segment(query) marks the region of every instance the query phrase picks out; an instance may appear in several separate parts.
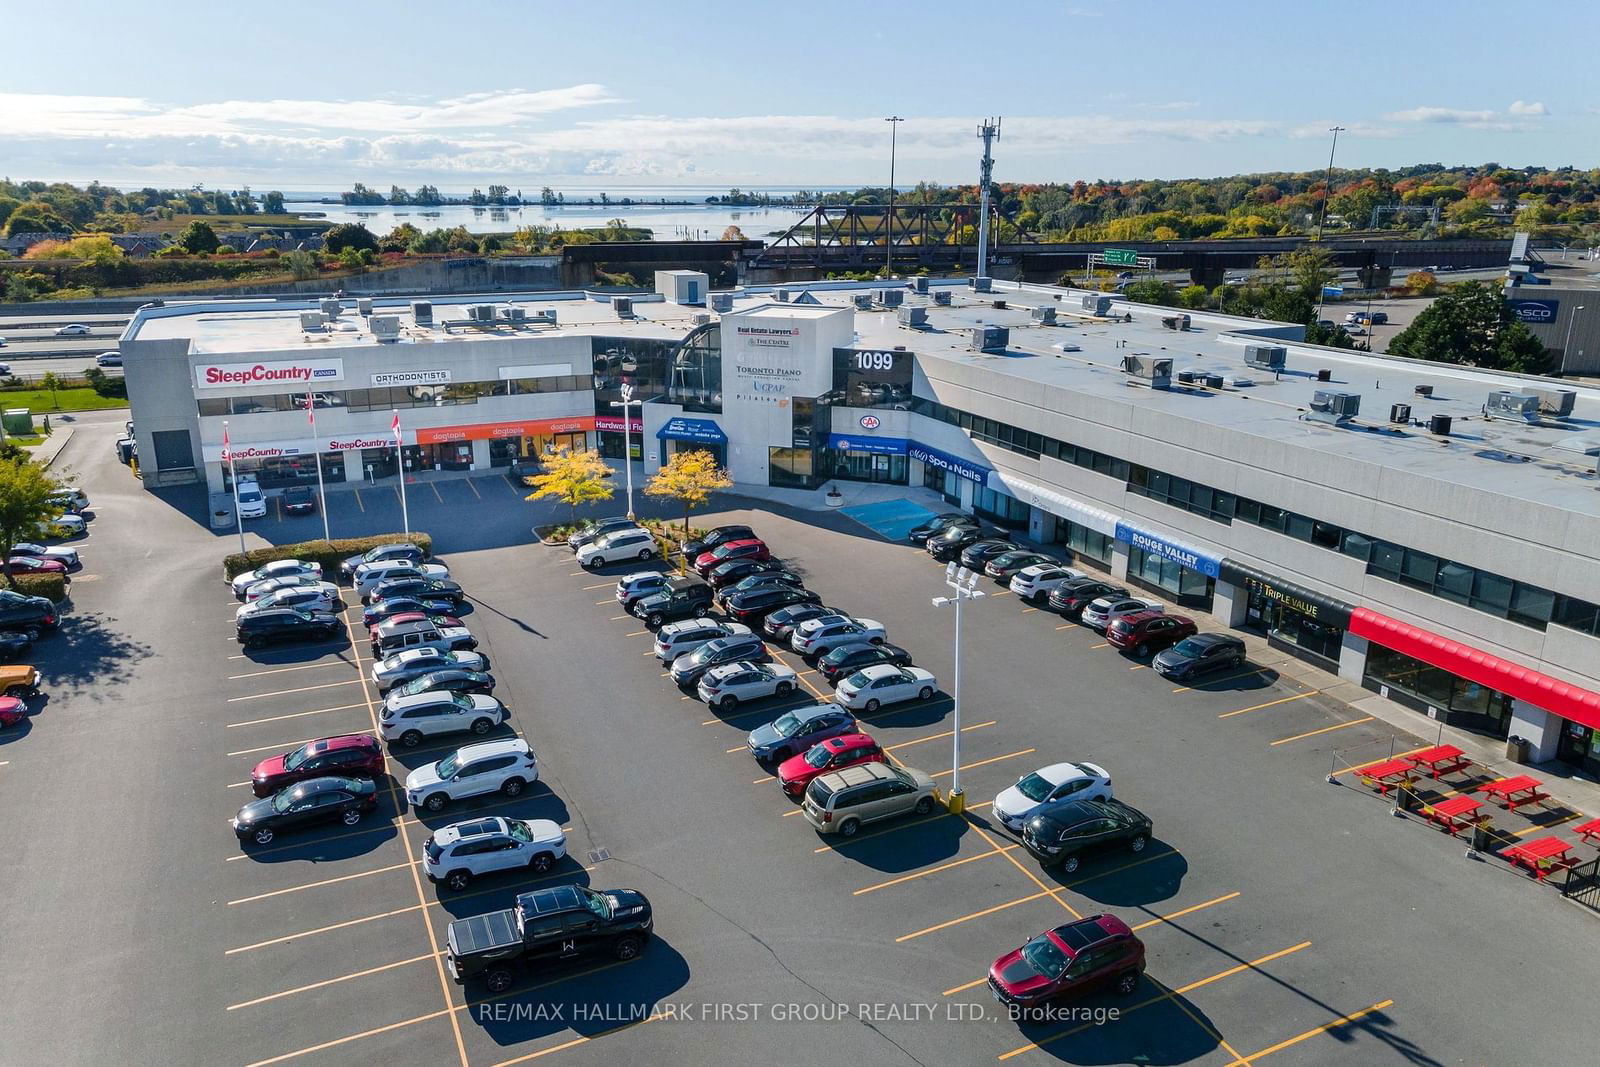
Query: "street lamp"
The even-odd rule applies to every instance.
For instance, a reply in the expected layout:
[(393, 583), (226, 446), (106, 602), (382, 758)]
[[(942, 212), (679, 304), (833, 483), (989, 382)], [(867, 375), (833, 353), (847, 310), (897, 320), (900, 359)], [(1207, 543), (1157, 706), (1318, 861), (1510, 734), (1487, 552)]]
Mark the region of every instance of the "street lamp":
[(1579, 314), (1585, 310), (1585, 306), (1580, 305), (1573, 308), (1566, 332), (1562, 350), (1562, 360), (1563, 366), (1567, 363), (1573, 329)]
[(901, 116), (891, 116), (883, 120), (891, 124), (891, 169), (888, 199), (888, 207), (886, 245), (886, 264), (885, 271), (886, 277), (892, 273), (892, 265), (895, 185), (895, 164), (897, 129), (899, 123), (905, 121)]
[(627, 518), (632, 521), (635, 517), (633, 502), (632, 465), (631, 446), (631, 424), (630, 407), (642, 405), (642, 400), (636, 401), (632, 399), (634, 390), (632, 384), (625, 384), (620, 387), (621, 400), (609, 403), (612, 408), (621, 408), (624, 422), (625, 448), (624, 460), (626, 468), (627, 490)]
[[(1346, 129), (1337, 125), (1329, 129), (1333, 137), (1325, 180), (1324, 196), (1320, 207), (1316, 232), (1316, 239), (1319, 243), (1322, 239), (1323, 224), (1326, 216), (1328, 200), (1331, 196), (1331, 178), (1337, 144), (1338, 134)], [(1324, 305), (1326, 285), (1319, 294), (1318, 307), (1318, 319), (1320, 323)]]
[(954, 677), (953, 688), (953, 778), (948, 807), (951, 812), (959, 814), (964, 810), (964, 794), (960, 781), (961, 757), (961, 605), (964, 600), (983, 598), (986, 593), (975, 588), (980, 575), (951, 560), (946, 570), (945, 583), (953, 592), (953, 596), (932, 598), (932, 604), (936, 607), (955, 605)]

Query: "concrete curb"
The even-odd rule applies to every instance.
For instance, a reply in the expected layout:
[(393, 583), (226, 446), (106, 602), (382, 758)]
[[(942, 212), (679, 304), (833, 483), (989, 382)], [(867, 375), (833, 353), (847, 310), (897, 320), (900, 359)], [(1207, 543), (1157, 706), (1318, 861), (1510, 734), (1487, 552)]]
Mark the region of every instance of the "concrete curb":
[(74, 427), (53, 427), (50, 437), (43, 443), (33, 450), (33, 458), (46, 468), (50, 467), (72, 437), (74, 432)]

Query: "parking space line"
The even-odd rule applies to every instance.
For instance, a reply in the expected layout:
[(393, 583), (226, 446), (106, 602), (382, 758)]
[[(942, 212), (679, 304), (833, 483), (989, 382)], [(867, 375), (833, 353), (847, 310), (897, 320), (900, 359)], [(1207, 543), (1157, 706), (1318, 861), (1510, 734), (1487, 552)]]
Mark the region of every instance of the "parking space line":
[(572, 1048), (629, 1029), (650, 1023), (666, 1017), (664, 1013), (658, 1011), (641, 1020), (633, 1021), (590, 1035), (583, 1035), (554, 1046), (500, 1062), (492, 1067), (508, 1067)]
[(1058, 631), (1070, 628), (1076, 628), (1076, 624), (1072, 623), (1065, 623), (1054, 627)]
[(358, 487), (352, 487), (359, 510), (364, 514), (364, 504)]
[[(1144, 1000), (1121, 1010), (1124, 1017), (1140, 1009), (1180, 996), (1218, 981), (1258, 967), (1309, 947), (1313, 942), (1305, 941), (1288, 948), (1233, 967), (1203, 979), (1175, 988), (1168, 988), (1158, 995)], [(1090, 1022), (1057, 1033), (1000, 1055), (997, 1059), (1003, 1061), (1044, 1046), (1089, 1029), (1098, 1024)]]
[(226, 680), (239, 680), (281, 673), (338, 666), (350, 667), (355, 666), (348, 661), (335, 659), (324, 662), (277, 668), (233, 676), (228, 676)]
[(1131, 671), (1134, 670), (1147, 669), (1147, 665), (1141, 664), (1136, 664), (1128, 667), (1127, 669)]
[(754, 780), (753, 780), (751, 784), (762, 784), (772, 782), (778, 780), (773, 776), (768, 776)]
[(614, 598), (606, 598), (601, 601), (595, 602), (595, 606), (603, 606), (615, 603)]
[[(961, 765), (960, 770), (966, 770), (971, 769), (1033, 753), (1036, 752), (1034, 747), (972, 763)], [(953, 774), (953, 769), (937, 772), (930, 776), (936, 777)]]
[(438, 501), (442, 504), (444, 503), (442, 496), (438, 488), (437, 482), (429, 482), (430, 486), (433, 490)]
[[(866, 834), (859, 835), (848, 840), (847, 844), (853, 844), (924, 825), (953, 815), (946, 809), (926, 818), (903, 822), (885, 829)], [(814, 854), (838, 851), (834, 845), (823, 845), (814, 849)], [(983, 806), (980, 804), (972, 804), (974, 808)]]
[(1367, 716), (1362, 718), (1341, 723), (1273, 741), (1269, 744), (1276, 746), (1302, 739), (1374, 721), (1375, 716)]
[[(1018, 870), (1076, 919), (1082, 919), (1083, 915), (1070, 904), (1057, 895), (1061, 890), (1052, 891), (1031, 871), (1025, 867), (1009, 852), (1001, 850), (1001, 856)], [(994, 849), (1000, 848), (996, 840), (975, 823), (970, 815), (963, 815), (964, 819), (976, 834)]]
[(1219, 714), (1218, 718), (1223, 719), (1279, 705), (1304, 699), (1318, 694), (1321, 690), (1312, 690), (1300, 693), (1228, 712)]
[(1346, 1025), (1374, 1012), (1383, 1010), (1393, 1005), (1393, 998), (1374, 1003), (1368, 1007), (1341, 1017), (1246, 1057), (1241, 1057), (1226, 1067), (1238, 1067), (1243, 1063), (1260, 1059), (1297, 1044)]
[[(593, 585), (581, 587), (583, 591), (590, 591), (603, 588), (614, 588), (617, 583), (611, 582), (604, 582)], [(600, 603), (606, 603), (603, 601)]]
[[(1287, 660), (1279, 660), (1272, 663), (1260, 666), (1254, 669), (1208, 681), (1207, 685), (1215, 685), (1261, 674), (1274, 669)], [(1194, 691), (1198, 686), (1181, 686), (1173, 689), (1172, 692), (1177, 693)]]
[(249, 780), (241, 782), (229, 783), (225, 788), (236, 788), (249, 786), (253, 783)]
[(390, 970), (432, 958), (432, 954), (424, 954), (415, 957), (324, 980), (227, 1006), (225, 1011), (232, 1011), (260, 1004), (365, 976)]
[(1034, 607), (1029, 607), (1024, 609), (1023, 609), (1022, 613), (1030, 613), (1037, 612), (1041, 609)]
[(1102, 642), (1102, 643), (1090, 646), (1088, 646), (1092, 649), (1099, 649), (1103, 648), (1110, 647), (1110, 642)]
[[(308, 738), (290, 742), (256, 747), (242, 750), (238, 750), (224, 753), (228, 756), (238, 756), (270, 751), (288, 751), (317, 738)], [(364, 733), (371, 734), (371, 731), (357, 731), (357, 733)]]
[(293, 694), (352, 684), (361, 684), (366, 680), (360, 677), (332, 683), (326, 683), (313, 686), (296, 688), (287, 690), (229, 698), (224, 702), (243, 702)]
[(626, 619), (630, 619), (634, 617), (627, 614), (620, 616), (609, 617), (608, 621), (618, 621)]
[[(329, 708), (270, 717), (227, 724), (224, 728), (234, 728), (328, 713), (362, 707), (364, 704), (350, 704)], [(232, 755), (237, 753), (228, 753)]]
[(946, 863), (855, 890), (851, 895), (858, 896), (887, 888), (980, 860), (986, 859), (1023, 846), (1016, 844), (999, 847), (994, 850)]
[(475, 480), (469, 477), (464, 480), (476, 498), (482, 500), (481, 493), (476, 488), (474, 482)]
[(405, 869), (413, 864), (400, 863), (380, 868), (317, 881), (227, 901), (227, 907), (280, 896), (328, 885), (347, 882), (374, 875)]
[[(951, 730), (940, 733), (917, 738), (891, 746), (886, 747), (883, 751), (890, 752), (909, 747), (928, 741), (952, 737), (955, 731)], [(961, 728), (963, 733), (995, 725), (998, 720), (989, 720)]]
[(649, 629), (644, 631), (636, 631), (623, 635), (626, 637), (630, 637), (645, 636), (650, 634)]

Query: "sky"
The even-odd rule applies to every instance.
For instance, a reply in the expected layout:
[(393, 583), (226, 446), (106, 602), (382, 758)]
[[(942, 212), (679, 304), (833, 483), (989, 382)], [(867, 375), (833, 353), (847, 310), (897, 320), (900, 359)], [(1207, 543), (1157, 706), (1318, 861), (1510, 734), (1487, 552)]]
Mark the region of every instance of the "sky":
[(6, 61), (0, 65), (0, 171), (10, 178), (291, 189), (434, 184), (448, 192), (478, 186), (853, 186), (889, 182), (891, 115), (898, 115), (895, 184), (975, 182), (981, 118), (1003, 116), (994, 178), (1018, 182), (1197, 177), (1326, 167), (1332, 126), (1339, 125), (1338, 165), (1398, 167), (1416, 162), (1600, 166), (1600, 78), (1580, 47), (1565, 61), (1552, 41), (1593, 41), (1600, 33), (1600, 5), (1590, 0), (1549, 0), (1528, 16), (1485, 0), (1438, 5), (1348, 0), (1335, 6), (1228, 0), (1198, 6), (1173, 0), (862, 3), (659, 3), (363, 2), (177, 6), (61, 0), (24, 5), (12, 0), (5, 12)]

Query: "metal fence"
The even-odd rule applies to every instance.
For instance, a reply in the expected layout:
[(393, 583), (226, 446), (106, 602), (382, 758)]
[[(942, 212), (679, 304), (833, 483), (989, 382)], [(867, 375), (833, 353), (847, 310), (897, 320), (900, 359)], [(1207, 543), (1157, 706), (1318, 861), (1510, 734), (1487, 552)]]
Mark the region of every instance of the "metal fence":
[(1563, 897), (1600, 912), (1600, 856), (1588, 862), (1576, 865), (1565, 872), (1566, 876), (1561, 891)]

